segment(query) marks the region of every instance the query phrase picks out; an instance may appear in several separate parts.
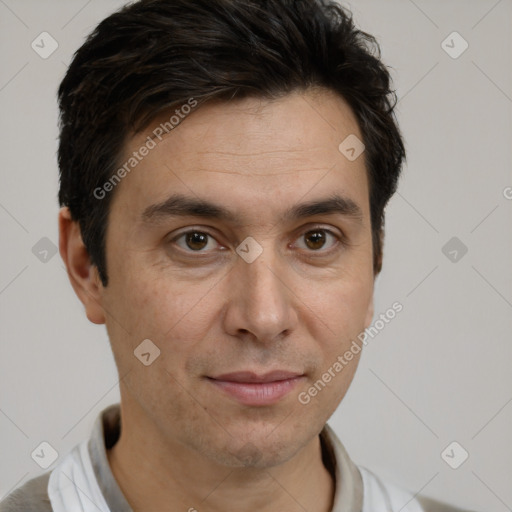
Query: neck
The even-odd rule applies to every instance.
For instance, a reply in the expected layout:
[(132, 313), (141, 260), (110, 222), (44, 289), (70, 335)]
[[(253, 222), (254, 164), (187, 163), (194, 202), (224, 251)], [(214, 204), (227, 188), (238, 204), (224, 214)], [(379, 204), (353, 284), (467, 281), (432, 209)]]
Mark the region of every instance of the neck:
[(146, 424), (145, 429), (133, 429), (130, 420), (123, 414), (122, 430), (119, 440), (107, 454), (113, 474), (134, 512), (161, 512), (179, 510), (192, 512), (236, 510), (240, 512), (275, 512), (285, 510), (292, 512), (331, 512), (334, 496), (334, 481), (323, 463), (321, 443), (318, 434), (290, 459), (279, 465), (266, 468), (230, 467), (221, 465), (184, 446), (167, 439), (161, 439), (159, 434)]

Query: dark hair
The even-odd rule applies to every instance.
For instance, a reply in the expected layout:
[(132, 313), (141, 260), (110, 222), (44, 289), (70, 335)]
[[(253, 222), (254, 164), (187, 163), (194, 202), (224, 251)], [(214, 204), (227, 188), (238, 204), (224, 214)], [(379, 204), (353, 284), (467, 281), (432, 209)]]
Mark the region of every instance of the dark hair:
[(247, 97), (277, 98), (297, 90), (321, 87), (335, 91), (349, 104), (358, 121), (365, 146), (365, 160), (369, 180), (374, 270), (376, 275), (381, 270), (384, 226), (384, 208), (396, 189), (405, 150), (394, 113), (396, 98), (387, 69), (380, 60), (380, 49), (374, 37), (356, 29), (350, 13), (334, 1), (322, 0), (141, 0), (125, 7), (102, 21), (76, 53), (58, 91), (60, 114), (60, 142), (58, 154), (60, 173), (59, 203), (69, 207), (72, 219), (78, 222), (84, 243), (104, 285), (108, 283), (105, 248), (109, 208), (113, 192), (99, 200), (92, 191), (104, 185), (116, 172), (123, 146), (129, 134), (138, 133), (161, 112), (186, 103), (192, 98), (200, 102), (214, 99), (224, 101)]

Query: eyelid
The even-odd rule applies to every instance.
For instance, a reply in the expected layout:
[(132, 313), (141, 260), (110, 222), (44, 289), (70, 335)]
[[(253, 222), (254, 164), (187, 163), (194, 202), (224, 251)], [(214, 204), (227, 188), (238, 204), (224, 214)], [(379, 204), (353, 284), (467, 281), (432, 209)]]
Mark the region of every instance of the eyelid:
[[(185, 235), (196, 232), (201, 233), (206, 235), (215, 241), (220, 247), (224, 247), (208, 229), (202, 228), (187, 227), (186, 230), (174, 235), (169, 241), (170, 242), (177, 245), (176, 241)], [(188, 254), (207, 254), (213, 251), (203, 251), (205, 250), (196, 251), (188, 250), (178, 246), (178, 249)]]
[(333, 230), (332, 227), (328, 227), (318, 224), (316, 225), (308, 226), (307, 229), (302, 229), (296, 239), (298, 239), (302, 236), (308, 233), (316, 230), (323, 231), (331, 235), (336, 239), (336, 243), (330, 248), (326, 250), (320, 249), (316, 251), (312, 250), (307, 251), (308, 256), (324, 256), (329, 254), (334, 251), (339, 250), (339, 246), (348, 245), (344, 233)]

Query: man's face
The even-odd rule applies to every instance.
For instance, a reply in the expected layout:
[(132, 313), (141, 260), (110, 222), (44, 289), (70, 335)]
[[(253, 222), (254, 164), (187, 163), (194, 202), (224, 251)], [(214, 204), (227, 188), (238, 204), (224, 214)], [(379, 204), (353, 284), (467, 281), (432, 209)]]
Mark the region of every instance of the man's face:
[[(357, 123), (348, 106), (337, 96), (326, 91), (320, 94), (293, 94), (276, 101), (249, 99), (201, 106), (159, 142), (116, 188), (111, 208), (106, 240), (108, 286), (100, 290), (105, 319), (120, 375), (123, 410), (163, 443), (174, 444), (221, 464), (267, 467), (287, 461), (318, 434), (347, 391), (358, 363), (358, 355), (305, 405), (298, 399), (330, 368), (372, 320), (373, 271), (367, 176), (363, 156), (351, 162), (337, 148), (350, 133), (362, 139)], [(150, 208), (178, 195), (193, 201), (208, 201), (231, 214), (227, 217), (213, 215), (212, 209), (180, 216), (173, 208)], [(357, 208), (327, 211), (297, 210), (301, 204), (328, 200), (336, 194)], [(123, 163), (147, 141), (147, 137), (161, 121), (168, 120), (172, 112), (155, 121), (148, 130), (128, 140), (122, 158)], [(148, 338), (161, 352), (151, 365), (144, 366), (133, 351)], [(267, 375), (278, 370), (289, 374)]]

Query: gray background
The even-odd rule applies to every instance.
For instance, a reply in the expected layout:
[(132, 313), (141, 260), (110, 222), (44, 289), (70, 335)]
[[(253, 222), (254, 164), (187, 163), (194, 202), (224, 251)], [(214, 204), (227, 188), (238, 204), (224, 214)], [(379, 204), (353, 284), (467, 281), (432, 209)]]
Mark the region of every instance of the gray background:
[[(397, 300), (405, 309), (367, 346), (351, 390), (330, 421), (356, 462), (412, 490), (485, 512), (512, 510), (512, 341), (512, 231), (511, 227), (512, 193), (511, 157), (512, 51), (512, 1), (359, 0), (349, 4), (360, 27), (378, 37), (386, 64), (391, 65), (399, 98), (398, 115), (407, 142), (408, 160), (400, 186), (388, 209), (384, 267), (376, 287), (376, 316)], [(75, 50), (96, 24), (123, 2), (110, 0), (34, 1), (0, 0), (0, 104), (1, 162), (0, 221), (2, 232), (2, 263), (0, 271), (0, 497), (42, 471), (29, 455), (43, 441), (49, 442), (62, 456), (87, 435), (99, 410), (119, 400), (117, 375), (104, 326), (90, 324), (73, 292), (58, 253), (41, 262), (32, 249), (44, 236), (57, 245), (57, 128), (56, 89)], [(468, 460), (457, 469), (447, 466), (440, 453), (454, 440), (470, 453)], [(42, 59), (30, 46), (42, 31), (50, 32), (60, 46), (48, 59)], [(467, 50), (455, 60), (440, 45), (455, 30), (470, 44)], [(441, 250), (454, 235), (469, 249), (453, 263)], [(447, 39), (454, 51), (461, 49), (460, 41)]]

